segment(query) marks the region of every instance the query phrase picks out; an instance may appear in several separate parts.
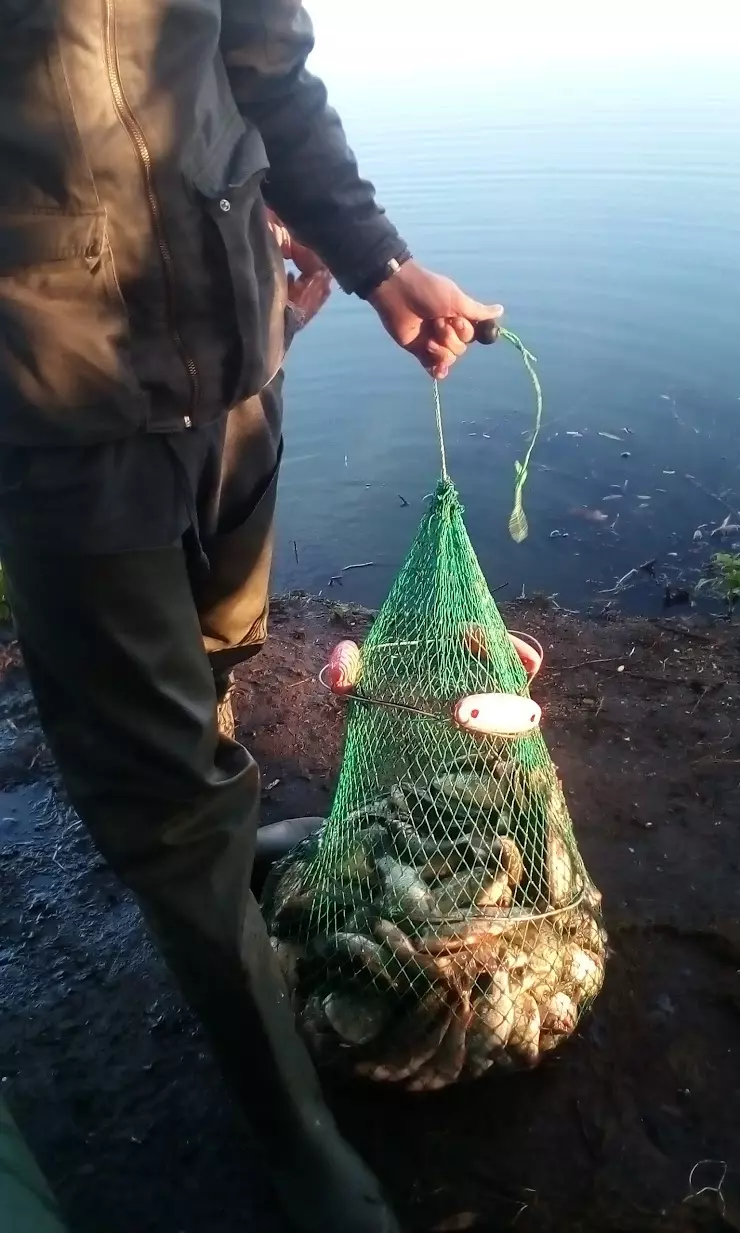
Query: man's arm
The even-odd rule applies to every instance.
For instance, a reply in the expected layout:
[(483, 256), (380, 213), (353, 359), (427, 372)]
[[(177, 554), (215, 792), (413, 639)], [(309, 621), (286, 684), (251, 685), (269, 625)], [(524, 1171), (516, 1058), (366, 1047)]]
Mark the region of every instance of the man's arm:
[(320, 256), (346, 291), (363, 290), (393, 340), (417, 359), (433, 377), (443, 378), (473, 340), (475, 322), (502, 315), (500, 305), (487, 306), (470, 298), (451, 281), (428, 271), (409, 259), (370, 294), (372, 283), (383, 278), (390, 262), (408, 253), (403, 242), (376, 202), (373, 187), (361, 178), (338, 117), (328, 105), (325, 86), (306, 71), (305, 62), (313, 47), (313, 26), (300, 0), (222, 0), (221, 50), (238, 107), (261, 132), (271, 166), (264, 191), (265, 199), (296, 236)]
[(260, 130), (271, 166), (264, 189), (265, 200), (296, 235), (321, 256), (346, 292), (355, 290), (405, 251), (403, 240), (377, 204), (373, 186), (361, 178), (338, 116), (328, 104), (324, 84), (306, 71), (305, 62), (313, 47), (313, 25), (299, 0), (222, 0), (221, 48), (235, 98), (242, 114)]

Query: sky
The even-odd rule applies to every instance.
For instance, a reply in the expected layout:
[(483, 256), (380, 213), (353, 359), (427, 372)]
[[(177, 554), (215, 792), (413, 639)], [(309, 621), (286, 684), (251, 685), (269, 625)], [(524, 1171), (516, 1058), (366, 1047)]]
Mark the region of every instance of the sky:
[(576, 0), (512, 0), (506, 5), (497, 0), (304, 0), (318, 32), (313, 68), (330, 78), (373, 76), (375, 80), (384, 76), (445, 74), (448, 78), (487, 67), (504, 74), (555, 64), (640, 60), (665, 61), (723, 58), (740, 55), (740, 19), (732, 16), (738, 0)]

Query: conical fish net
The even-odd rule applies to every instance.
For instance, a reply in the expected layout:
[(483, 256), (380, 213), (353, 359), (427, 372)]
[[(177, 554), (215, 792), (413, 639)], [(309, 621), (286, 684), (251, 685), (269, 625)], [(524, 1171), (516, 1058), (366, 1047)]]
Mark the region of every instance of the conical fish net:
[(432, 1090), (497, 1067), (531, 1067), (570, 1034), (602, 985), (606, 941), (596, 892), (579, 855), (562, 789), (539, 728), (514, 737), (468, 731), (453, 720), (457, 702), (464, 696), (528, 694), (528, 677), (487, 586), (466, 531), (456, 491), (449, 481), (442, 481), (406, 561), (360, 652), (360, 674), (350, 696), (343, 763), (331, 814), (320, 835), (299, 846), (272, 873), (265, 891), (264, 908), (275, 947), (294, 999), (298, 1022), (320, 1060), (370, 1078), (402, 1083), (412, 1090)]
[[(531, 1068), (569, 1035), (602, 986), (606, 950), (599, 895), (580, 858), (561, 785), (538, 726), (539, 708), (529, 700), (529, 685), (538, 665), (525, 643), (509, 634), (492, 597), (467, 534), (457, 493), (447, 474), (438, 387), (434, 386), (443, 477), (403, 566), (362, 648), (347, 644), (329, 666), (334, 687), (349, 695), (345, 748), (332, 813), (319, 834), (301, 844), (272, 870), (262, 904), (272, 940), (292, 996), (298, 1023), (320, 1062), (364, 1077), (426, 1092), (497, 1069)], [(538, 397), (535, 429), (523, 463), (516, 463), (515, 500), (508, 530), (518, 543), (528, 534), (521, 497), (542, 414), (542, 395), (531, 355), (514, 334), (499, 330), (520, 351)]]

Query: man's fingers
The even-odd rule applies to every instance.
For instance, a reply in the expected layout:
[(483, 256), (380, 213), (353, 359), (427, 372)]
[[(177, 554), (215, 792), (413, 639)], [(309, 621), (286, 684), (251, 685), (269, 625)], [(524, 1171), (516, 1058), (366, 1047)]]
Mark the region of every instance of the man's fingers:
[(460, 291), (454, 306), (454, 313), (472, 323), (493, 319), (497, 320), (503, 316), (504, 310), (501, 304), (485, 305), (472, 299)]
[(302, 274), (310, 276), (321, 273), (326, 271), (326, 267), (316, 253), (291, 237), (291, 250), (290, 255), (293, 262)]
[(293, 278), (291, 283), (289, 278), (289, 301), (297, 313), (299, 321), (299, 328), (303, 328), (320, 310), (329, 298), (331, 291), (331, 274), (324, 269), (318, 273), (311, 275), (302, 275), (297, 279)]
[[(459, 353), (431, 338), (422, 342), (417, 352), (424, 362), (428, 362), (432, 364), (443, 364), (448, 367), (455, 363)], [(461, 354), (466, 350), (463, 344)]]
[[(458, 357), (462, 356), (466, 349), (466, 343), (472, 340), (474, 330), (470, 323), (461, 318), (451, 321), (441, 318), (432, 322), (431, 334), (433, 339), (452, 354)], [(469, 331), (471, 337), (467, 338), (460, 337)], [(459, 331), (456, 327), (459, 323)]]
[(475, 329), (471, 321), (463, 317), (455, 317), (450, 320), (450, 324), (460, 340), (467, 345), (473, 342), (475, 337)]

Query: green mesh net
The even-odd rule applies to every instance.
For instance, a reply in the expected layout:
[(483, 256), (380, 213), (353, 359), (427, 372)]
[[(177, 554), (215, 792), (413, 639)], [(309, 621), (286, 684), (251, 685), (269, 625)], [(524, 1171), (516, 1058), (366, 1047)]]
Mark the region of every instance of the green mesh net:
[[(354, 663), (342, 768), (331, 814), (320, 834), (302, 843), (271, 872), (262, 903), (274, 945), (293, 997), (298, 1022), (320, 1061), (375, 1080), (403, 1083), (411, 1090), (431, 1090), (499, 1068), (531, 1067), (570, 1034), (602, 985), (606, 943), (596, 890), (577, 850), (561, 785), (538, 726), (502, 735), (500, 705), (520, 702), (530, 719), (529, 675), (492, 598), (464, 525), (461, 505), (452, 483), (442, 480), (406, 560)], [(481, 732), (490, 704), (494, 722)]]

